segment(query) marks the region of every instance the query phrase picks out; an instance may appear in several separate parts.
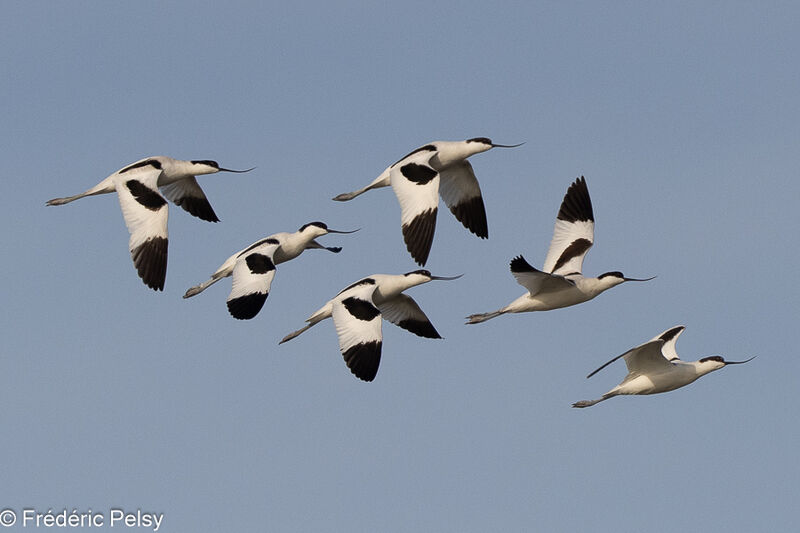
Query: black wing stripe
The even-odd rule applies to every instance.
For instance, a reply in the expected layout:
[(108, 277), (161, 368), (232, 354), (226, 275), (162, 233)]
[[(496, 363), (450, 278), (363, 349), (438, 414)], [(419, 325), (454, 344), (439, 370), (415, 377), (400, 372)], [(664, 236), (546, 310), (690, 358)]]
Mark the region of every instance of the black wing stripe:
[(380, 311), (370, 302), (365, 300), (354, 297), (349, 297), (342, 300), (342, 303), (350, 315), (359, 320), (367, 322), (371, 321), (380, 315)]
[(166, 205), (166, 201), (158, 192), (151, 189), (138, 180), (129, 180), (124, 183), (136, 201), (145, 208), (152, 211), (157, 211)]
[(158, 170), (162, 169), (162, 165), (158, 160), (152, 159), (146, 159), (148, 160), (141, 161), (133, 164), (119, 171), (119, 175), (135, 169), (140, 168), (147, 166), (151, 166)]
[(241, 252), (237, 257), (240, 257), (253, 249), (258, 247), (264, 244), (273, 244), (277, 245), (280, 244), (278, 240), (274, 238), (265, 238), (253, 244), (246, 249)]
[(245, 261), (251, 273), (257, 275), (267, 274), (269, 272), (275, 270), (274, 262), (266, 255), (256, 253), (252, 253), (245, 258)]
[(407, 158), (419, 152), (428, 151), (432, 152), (436, 150), (435, 146), (429, 144), (416, 149), (409, 153), (404, 156), (393, 164), (392, 167), (396, 165)]
[(365, 278), (351, 284), (338, 293), (339, 295), (355, 287), (362, 285), (375, 285), (376, 281), (372, 278)]
[(421, 186), (425, 185), (435, 178), (439, 173), (429, 166), (415, 163), (408, 163), (400, 167), (401, 174), (409, 181)]
[(592, 242), (587, 239), (579, 238), (574, 241), (564, 250), (551, 271), (556, 272), (561, 267), (566, 264), (572, 259), (583, 254), (592, 246)]

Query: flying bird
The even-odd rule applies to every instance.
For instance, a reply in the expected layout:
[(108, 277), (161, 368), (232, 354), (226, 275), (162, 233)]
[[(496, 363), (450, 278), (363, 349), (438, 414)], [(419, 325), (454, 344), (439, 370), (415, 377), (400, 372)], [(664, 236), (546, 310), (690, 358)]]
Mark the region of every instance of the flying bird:
[(275, 273), (275, 265), (294, 259), (307, 249), (322, 249), (337, 253), (341, 251), (341, 247), (325, 247), (317, 242), (315, 238), (331, 233), (348, 234), (356, 231), (341, 231), (328, 228), (326, 224), (316, 221), (304, 225), (297, 231), (292, 233), (282, 232), (271, 235), (256, 242), (229, 257), (212, 275), (210, 279), (187, 290), (182, 298), (188, 298), (200, 293), (213, 284), (226, 277), (233, 275), (232, 288), (227, 300), (228, 310), (234, 318), (242, 320), (254, 318), (262, 308), (268, 296)]
[(402, 231), (407, 248), (412, 257), (419, 265), (424, 266), (428, 258), (433, 239), (440, 196), (456, 218), (471, 232), (481, 238), (488, 238), (488, 228), (484, 205), (479, 184), (468, 158), (473, 155), (495, 147), (512, 148), (522, 144), (506, 145), (495, 144), (488, 138), (481, 137), (462, 141), (435, 141), (418, 148), (384, 170), (375, 180), (365, 187), (352, 192), (337, 195), (333, 200), (347, 201), (369, 190), (391, 185), (400, 203)]
[(649, 341), (634, 348), (612, 359), (588, 375), (589, 378), (618, 359), (623, 358), (629, 373), (622, 382), (597, 400), (585, 400), (574, 403), (571, 407), (580, 408), (588, 407), (618, 395), (646, 395), (667, 392), (686, 386), (704, 375), (729, 365), (749, 362), (753, 357), (743, 361), (727, 361), (722, 357), (717, 355), (702, 358), (698, 361), (688, 362), (681, 361), (675, 349), (677, 338), (684, 330), (685, 326), (679, 325), (667, 330)]
[(93, 187), (77, 195), (49, 200), (46, 205), (62, 205), (84, 197), (117, 192), (124, 219), (130, 234), (129, 249), (135, 266), (140, 277), (147, 286), (155, 290), (163, 290), (166, 274), (168, 241), (167, 226), (168, 212), (165, 197), (191, 214), (203, 220), (214, 222), (219, 220), (196, 180), (196, 176), (221, 172), (243, 173), (252, 170), (232, 170), (220, 167), (217, 162), (209, 160), (183, 161), (164, 156), (155, 156), (140, 160), (115, 172)]
[(541, 272), (532, 266), (520, 255), (510, 261), (511, 272), (519, 284), (529, 291), (498, 311), (467, 316), (468, 324), (480, 323), (503, 314), (550, 310), (575, 305), (592, 299), (608, 289), (627, 281), (649, 281), (655, 277), (643, 279), (628, 278), (618, 271), (607, 272), (595, 278), (582, 276), (583, 261), (594, 240), (594, 215), (585, 179), (582, 175), (569, 187), (558, 212), (553, 237)]
[(402, 292), (410, 288), (434, 280), (454, 280), (462, 276), (444, 277), (432, 276), (428, 270), (417, 270), (400, 275), (375, 274), (351, 284), (309, 317), (305, 326), (283, 338), (279, 344), (289, 341), (323, 320), (332, 317), (337, 332), (340, 350), (348, 367), (356, 377), (365, 381), (373, 381), (378, 371), (382, 347), (382, 317), (403, 329), (422, 337), (437, 339), (441, 337), (417, 303)]

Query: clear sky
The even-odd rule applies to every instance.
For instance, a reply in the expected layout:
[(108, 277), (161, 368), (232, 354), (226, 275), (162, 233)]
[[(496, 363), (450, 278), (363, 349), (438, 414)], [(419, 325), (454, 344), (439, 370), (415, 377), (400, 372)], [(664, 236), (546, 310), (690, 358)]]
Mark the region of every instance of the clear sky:
[[(797, 527), (798, 427), (797, 289), (800, 119), (800, 9), (793, 2), (464, 2), (75, 2), (5, 2), (0, 36), (3, 262), (0, 380), (0, 508), (109, 513), (110, 508), (164, 513), (161, 531), (793, 531)], [(465, 274), (459, 281), (430, 283), (409, 290), (445, 339), (429, 341), (384, 323), (383, 361), (373, 384), (355, 380), (343, 363), (331, 320), (280, 347), (278, 341), (347, 284), (371, 273), (401, 273), (416, 269), (402, 242), (399, 205), (389, 189), (376, 190), (345, 204), (330, 198), (366, 184), (400, 156), (429, 141), (479, 137), (524, 147), (486, 152), (471, 159), (485, 196), (490, 239), (476, 239), (442, 208), (428, 268), (437, 275)], [(170, 205), (168, 274), (164, 293), (148, 290), (137, 277), (127, 247), (128, 236), (115, 195), (88, 198), (62, 207), (45, 207), (46, 199), (79, 193), (128, 163), (150, 155), (217, 160), (225, 167), (257, 169), (247, 174), (217, 174), (199, 179), (222, 222), (207, 224)], [(477, 326), (463, 325), (466, 314), (494, 310), (525, 292), (509, 273), (508, 262), (519, 253), (541, 268), (560, 201), (572, 180), (585, 175), (596, 216), (595, 244), (583, 267), (588, 276), (616, 269), (653, 282), (622, 285), (583, 305), (550, 312), (505, 316)], [(226, 313), (227, 279), (188, 301), (181, 298), (186, 288), (206, 279), (227, 256), (261, 237), (315, 220), (359, 233), (319, 239), (342, 253), (311, 251), (279, 267), (266, 306), (254, 321), (235, 321)], [(599, 397), (626, 374), (621, 361), (588, 380), (584, 376), (607, 360), (679, 323), (688, 326), (677, 347), (686, 361), (717, 353), (733, 360), (759, 355), (752, 363), (720, 370), (679, 391), (656, 396), (615, 398), (586, 410), (571, 409), (571, 402)]]

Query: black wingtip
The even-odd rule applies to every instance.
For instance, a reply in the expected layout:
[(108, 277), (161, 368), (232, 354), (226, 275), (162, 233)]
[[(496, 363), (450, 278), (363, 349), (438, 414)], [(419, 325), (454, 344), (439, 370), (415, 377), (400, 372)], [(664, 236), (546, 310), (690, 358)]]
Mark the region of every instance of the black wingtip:
[(227, 301), (227, 305), (229, 312), (235, 319), (242, 320), (248, 320), (254, 318), (261, 310), (267, 298), (268, 293), (253, 293), (235, 298)]
[(215, 223), (220, 221), (219, 220), (210, 203), (207, 199), (184, 196), (174, 203), (192, 215), (201, 219), (202, 220)]
[(397, 325), (402, 328), (418, 336), (434, 339), (441, 339), (441, 336), (432, 324), (432, 323), (426, 320), (417, 320), (407, 319), (399, 322)]
[(436, 224), (437, 208), (427, 210), (416, 217), (408, 224), (402, 226), (402, 231), (407, 249), (413, 258), (420, 266), (424, 266), (428, 258), (432, 244)]
[(368, 382), (373, 381), (376, 377), (380, 362), (382, 345), (382, 341), (372, 341), (358, 344), (351, 347), (342, 353), (344, 360), (353, 375), (362, 380)]
[(510, 269), (512, 273), (531, 272), (537, 272), (538, 270), (531, 265), (526, 261), (522, 255), (520, 255), (511, 260), (510, 265)]
[(132, 260), (142, 281), (150, 288), (157, 291), (163, 291), (166, 276), (167, 262), (168, 240), (162, 237), (156, 237), (147, 240), (136, 248), (131, 251)]
[(557, 216), (558, 219), (568, 222), (585, 221), (594, 221), (593, 210), (585, 178), (581, 176), (572, 183), (568, 189), (564, 197)]
[(476, 196), (461, 203), (450, 207), (450, 210), (456, 218), (466, 228), (481, 239), (488, 239), (488, 226), (484, 203), (481, 196)]

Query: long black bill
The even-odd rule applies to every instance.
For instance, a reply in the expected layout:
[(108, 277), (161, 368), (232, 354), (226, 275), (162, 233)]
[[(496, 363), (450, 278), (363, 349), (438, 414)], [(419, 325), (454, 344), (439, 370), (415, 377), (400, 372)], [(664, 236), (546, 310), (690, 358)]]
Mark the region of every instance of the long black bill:
[(642, 278), (630, 278), (624, 277), (623, 280), (626, 281), (638, 281), (640, 282), (649, 281), (656, 278), (658, 276), (654, 276), (652, 277), (646, 278), (640, 279)]
[(245, 170), (235, 170), (223, 168), (219, 168), (219, 171), (223, 172), (240, 173), (245, 173), (253, 170), (257, 167), (253, 167)]
[(335, 230), (329, 228), (327, 229), (328, 233), (347, 234), (355, 233), (356, 232), (360, 230), (362, 228), (358, 228), (354, 230), (349, 231)]
[(430, 276), (431, 280), (447, 280), (447, 281), (451, 280), (455, 280), (460, 278), (463, 277), (463, 274), (459, 275), (450, 277), (436, 276)]
[(727, 365), (736, 364), (743, 364), (748, 362), (754, 359), (757, 356), (755, 356), (743, 361), (725, 361), (726, 366)]
[(525, 142), (521, 143), (513, 145), (506, 145), (496, 144), (492, 143), (491, 146), (493, 147), (512, 148), (521, 146), (525, 144)]

